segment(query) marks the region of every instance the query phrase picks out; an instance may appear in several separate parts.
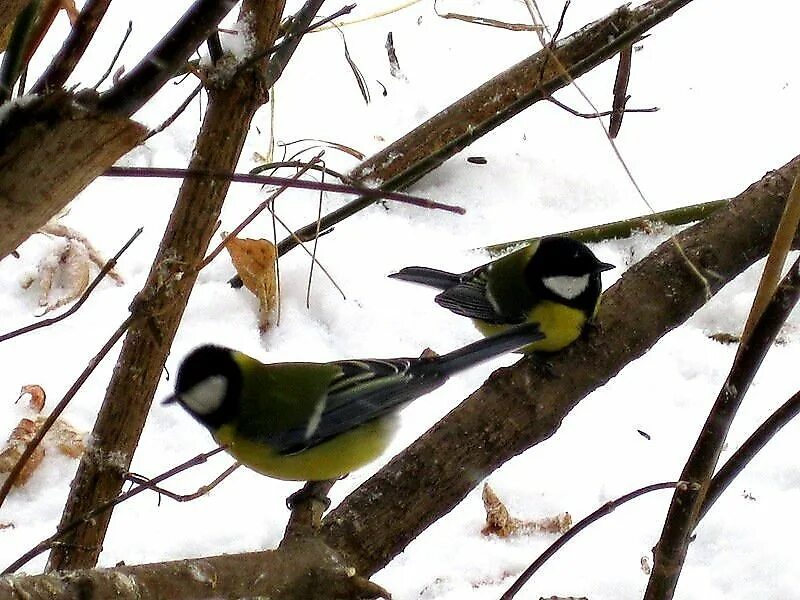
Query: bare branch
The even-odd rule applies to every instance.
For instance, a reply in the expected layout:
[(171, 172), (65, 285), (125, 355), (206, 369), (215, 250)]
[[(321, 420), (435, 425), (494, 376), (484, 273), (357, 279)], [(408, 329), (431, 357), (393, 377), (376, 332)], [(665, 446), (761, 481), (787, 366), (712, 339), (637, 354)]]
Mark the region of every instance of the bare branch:
[(235, 0), (196, 0), (191, 7), (156, 46), (124, 77), (112, 88), (100, 96), (98, 106), (101, 110), (131, 115), (144, 105), (183, 65), (191, 54), (215, 29), (218, 23), (236, 4)]
[(569, 541), (587, 527), (601, 518), (610, 514), (618, 507), (642, 495), (655, 491), (688, 485), (683, 482), (664, 482), (643, 487), (606, 503), (577, 523), (551, 545), (528, 567), (523, 572), (500, 598), (500, 600), (511, 600), (539, 569), (542, 565)]
[(54, 89), (62, 87), (83, 55), (106, 12), (111, 0), (87, 0), (62, 47), (35, 84), (31, 88), (30, 93), (40, 95), (48, 92)]

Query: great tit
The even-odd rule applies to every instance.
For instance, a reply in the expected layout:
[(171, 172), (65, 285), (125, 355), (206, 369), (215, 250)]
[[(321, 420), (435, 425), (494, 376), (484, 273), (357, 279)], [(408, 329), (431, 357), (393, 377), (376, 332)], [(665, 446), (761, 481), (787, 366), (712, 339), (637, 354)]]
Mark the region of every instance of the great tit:
[(470, 317), (478, 330), (484, 335), (492, 335), (525, 321), (538, 323), (546, 337), (525, 347), (522, 352), (555, 352), (569, 345), (579, 337), (585, 325), (595, 315), (602, 287), (600, 273), (615, 267), (611, 264), (599, 261), (585, 244), (567, 237), (551, 235), (496, 260), (460, 274), (419, 266), (407, 267), (389, 277), (418, 283), (442, 290), (435, 298), (436, 303), (459, 315)]
[(215, 440), (240, 462), (260, 473), (283, 480), (323, 480), (337, 478), (376, 459), (387, 447), (397, 426), (397, 412), (407, 403), (439, 387), (453, 374), (493, 357), (519, 348), (544, 337), (536, 324), (526, 324), (496, 336), (477, 341), (445, 355), (413, 358), (345, 360), (326, 363), (284, 363), (264, 364), (238, 351), (213, 345), (204, 345), (191, 352), (183, 361), (177, 373), (175, 393), (163, 402), (176, 401), (210, 431)]

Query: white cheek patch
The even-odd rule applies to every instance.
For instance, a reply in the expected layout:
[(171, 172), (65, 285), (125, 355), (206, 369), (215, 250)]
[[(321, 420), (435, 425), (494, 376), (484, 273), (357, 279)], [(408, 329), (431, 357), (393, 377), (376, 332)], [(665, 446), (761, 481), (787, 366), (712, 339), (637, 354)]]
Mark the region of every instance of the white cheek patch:
[(546, 288), (555, 294), (568, 300), (574, 299), (588, 288), (590, 274), (586, 274), (581, 276), (567, 276), (565, 275), (543, 278), (543, 282)]
[(199, 415), (208, 415), (220, 408), (225, 397), (227, 389), (227, 383), (226, 378), (220, 375), (216, 375), (207, 378), (194, 386), (180, 396), (184, 404), (193, 412)]

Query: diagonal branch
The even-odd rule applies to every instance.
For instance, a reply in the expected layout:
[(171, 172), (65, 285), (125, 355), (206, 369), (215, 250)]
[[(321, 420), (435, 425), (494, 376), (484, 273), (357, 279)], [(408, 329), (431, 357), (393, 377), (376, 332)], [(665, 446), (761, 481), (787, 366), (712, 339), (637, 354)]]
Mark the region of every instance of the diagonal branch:
[(685, 560), (691, 534), (697, 524), (708, 486), (733, 419), (760, 365), (790, 313), (800, 298), (800, 258), (789, 270), (747, 339), (743, 341), (730, 372), (718, 395), (681, 475), (681, 480), (696, 484), (693, 489), (675, 490), (659, 541), (654, 551), (654, 565), (645, 594), (645, 600), (668, 600), (672, 598)]
[(29, 93), (38, 95), (63, 86), (87, 48), (93, 37), (110, 4), (111, 0), (88, 0), (82, 8), (68, 36), (59, 51), (50, 63), (44, 72), (32, 87)]
[[(406, 188), (484, 135), (538, 101), (549, 99), (555, 92), (613, 56), (636, 40), (644, 33), (687, 4), (692, 0), (652, 0), (632, 9), (626, 4), (604, 18), (584, 27), (556, 44), (554, 48), (548, 47), (526, 58), (477, 88), (401, 138), (359, 164), (350, 174), (351, 180), (364, 183), (371, 182), (383, 189), (395, 190)], [(317, 230), (325, 230), (374, 203), (373, 198), (359, 198), (328, 214), (321, 221), (308, 224), (278, 244), (278, 254), (283, 255), (300, 243), (313, 239)]]
[[(550, 359), (552, 374), (544, 373), (533, 361), (525, 360), (494, 373), (485, 384), (423, 436), (360, 487), (326, 517), (321, 531), (330, 544), (343, 551), (360, 573), (368, 575), (383, 567), (420, 533), (458, 504), (481, 480), (506, 461), (555, 434), (565, 416), (584, 397), (616, 375), (626, 365), (642, 355), (666, 333), (681, 324), (706, 301), (705, 289), (670, 239), (625, 273), (619, 282), (602, 295), (596, 330)], [(689, 258), (708, 279), (712, 294), (768, 251), (793, 178), (800, 170), (800, 155), (776, 171), (770, 173), (700, 223), (675, 236)]]
[[(229, 184), (227, 180), (188, 178), (184, 182), (145, 286), (135, 301), (139, 317), (130, 328), (92, 433), (92, 452), (83, 456), (62, 516), (61, 525), (65, 525), (118, 495), (140, 436), (170, 347), (197, 275), (197, 269), (212, 237)], [(197, 143), (190, 168), (215, 171), (232, 171), (237, 163), (252, 119), (256, 111), (267, 99), (267, 87), (259, 73), (250, 70), (236, 75), (236, 83), (209, 90), (209, 105)], [(95, 566), (112, 513), (108, 512), (97, 517), (94, 523), (80, 525), (49, 555), (48, 570), (62, 570)], [(263, 3), (256, 0), (244, 1), (240, 17), (247, 20), (259, 45), (267, 46), (273, 42), (277, 33), (284, 2)]]
[(191, 7), (155, 47), (124, 77), (112, 88), (100, 96), (98, 106), (101, 110), (131, 115), (143, 106), (184, 64), (191, 54), (216, 28), (219, 22), (235, 5), (235, 0), (196, 0)]

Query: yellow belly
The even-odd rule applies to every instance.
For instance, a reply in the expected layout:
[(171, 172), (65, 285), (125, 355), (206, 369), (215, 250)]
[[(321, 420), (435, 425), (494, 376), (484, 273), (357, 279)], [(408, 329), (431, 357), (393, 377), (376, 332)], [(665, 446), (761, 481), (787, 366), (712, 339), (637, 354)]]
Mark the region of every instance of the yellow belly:
[[(580, 310), (550, 301), (541, 301), (528, 317), (527, 322), (539, 322), (540, 330), (545, 334), (545, 338), (524, 347), (521, 351), (525, 353), (538, 352), (554, 352), (562, 349), (570, 344), (579, 337), (586, 321), (586, 315)], [(500, 325), (487, 323), (476, 319), (472, 321), (478, 330), (485, 336), (493, 335), (509, 329), (510, 325)]]
[(336, 479), (378, 458), (384, 451), (392, 439), (397, 422), (396, 415), (390, 415), (363, 425), (312, 448), (290, 455), (281, 455), (268, 445), (256, 443), (236, 436), (232, 426), (226, 425), (220, 428), (213, 436), (220, 445), (227, 445), (227, 451), (244, 465), (260, 473), (277, 479), (298, 481)]

